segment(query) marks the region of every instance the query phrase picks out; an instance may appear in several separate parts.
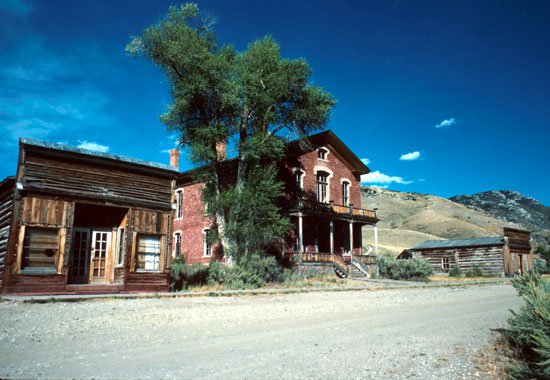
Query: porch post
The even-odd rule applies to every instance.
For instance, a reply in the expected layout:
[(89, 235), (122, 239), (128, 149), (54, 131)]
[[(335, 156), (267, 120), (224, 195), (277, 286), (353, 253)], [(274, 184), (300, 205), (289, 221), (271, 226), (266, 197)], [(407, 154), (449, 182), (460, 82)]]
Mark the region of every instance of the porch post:
[(334, 253), (334, 234), (333, 230), (334, 226), (333, 224), (333, 220), (331, 218), (330, 223), (330, 252), (331, 254)]
[(374, 238), (375, 252), (375, 256), (378, 257), (378, 239), (377, 228), (375, 224), (374, 229)]
[(303, 250), (303, 218), (301, 213), (299, 213), (298, 216), (298, 247), (300, 255), (300, 261), (301, 259), (301, 254)]
[(353, 258), (353, 221), (352, 219), (349, 223), (350, 244), (350, 262)]

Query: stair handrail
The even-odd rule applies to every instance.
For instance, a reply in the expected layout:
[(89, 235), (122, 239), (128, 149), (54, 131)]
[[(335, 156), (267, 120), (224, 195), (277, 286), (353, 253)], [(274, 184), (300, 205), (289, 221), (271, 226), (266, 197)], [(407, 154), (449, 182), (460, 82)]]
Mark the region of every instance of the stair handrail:
[(364, 265), (361, 261), (354, 259), (352, 259), (352, 264), (360, 271), (366, 276), (370, 277), (370, 276), (367, 269), (366, 269)]

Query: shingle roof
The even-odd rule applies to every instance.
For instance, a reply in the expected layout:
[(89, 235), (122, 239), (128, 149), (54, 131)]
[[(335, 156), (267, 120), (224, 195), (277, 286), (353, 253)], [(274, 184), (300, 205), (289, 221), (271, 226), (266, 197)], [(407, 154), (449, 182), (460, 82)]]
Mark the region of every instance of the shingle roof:
[(137, 159), (127, 157), (123, 156), (84, 149), (57, 143), (46, 142), (44, 141), (27, 138), (19, 138), (22, 144), (69, 152), (97, 157), (129, 163), (139, 165), (172, 171), (177, 171), (177, 168), (169, 165)]
[(462, 247), (475, 246), (484, 246), (499, 245), (504, 244), (504, 236), (491, 236), (493, 237), (488, 237), (465, 239), (441, 240), (431, 240), (425, 241), (410, 249), (412, 250), (429, 249), (446, 248)]

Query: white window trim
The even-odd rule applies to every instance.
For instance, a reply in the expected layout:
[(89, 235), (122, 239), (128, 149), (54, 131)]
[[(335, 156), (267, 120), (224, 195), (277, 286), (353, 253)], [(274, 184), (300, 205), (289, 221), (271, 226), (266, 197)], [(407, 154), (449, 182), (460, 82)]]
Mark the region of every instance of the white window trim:
[(304, 178), (306, 175), (306, 171), (302, 168), (297, 167), (293, 167), (291, 170), (293, 174), (295, 181), (296, 171), (301, 171), (302, 174), (300, 180), (300, 189), (303, 190), (304, 190)]
[[(177, 188), (175, 191), (175, 200), (176, 206), (174, 220), (182, 220), (183, 218), (183, 202), (184, 188)], [(179, 207), (178, 198), (178, 193), (180, 193), (180, 191), (182, 195), (181, 208), (181, 216), (178, 216), (178, 205)]]
[[(326, 147), (325, 146), (321, 146), (316, 149), (317, 157), (318, 160), (321, 161), (328, 162), (328, 155), (330, 154), (330, 150)], [(325, 157), (325, 159), (319, 158), (319, 152), (320, 150), (324, 150), (326, 152)]]
[[(315, 185), (317, 188), (317, 175), (319, 171), (325, 172), (329, 174), (327, 178), (327, 193), (326, 198), (327, 196), (327, 202), (325, 203), (329, 203), (331, 199), (331, 191), (330, 191), (332, 179), (334, 175), (333, 176), (333, 171), (323, 166), (316, 166), (314, 167), (315, 181)], [(316, 187), (314, 191), (317, 191)]]
[(342, 205), (345, 206), (349, 206), (350, 201), (351, 197), (351, 191), (352, 183), (349, 179), (345, 178), (341, 178), (340, 181), (342, 191), (343, 189), (343, 184), (346, 183), (348, 184), (348, 205), (344, 204), (343, 199), (343, 191), (342, 194)]
[[(117, 254), (116, 255), (116, 263), (115, 267), (118, 268), (123, 268), (125, 265), (126, 241), (127, 233), (126, 229), (123, 225), (122, 227), (118, 227), (116, 233), (116, 243), (115, 241), (116, 246), (115, 249)], [(120, 231), (124, 229), (124, 234), (123, 239), (122, 246), (121, 248), (120, 235)]]
[(213, 245), (214, 244), (210, 243), (210, 255), (208, 255), (206, 254), (207, 250), (207, 246), (208, 242), (207, 243), (206, 237), (207, 231), (211, 231), (211, 228), (205, 228), (202, 230), (203, 238), (203, 257), (208, 258), (212, 257), (212, 249)]
[[(173, 232), (173, 236), (172, 240), (173, 244), (172, 253), (172, 257), (176, 257), (176, 239), (175, 241), (176, 234), (179, 234), (181, 239), (183, 238), (183, 234), (181, 230), (177, 230)], [(182, 251), (182, 240), (180, 240), (180, 256), (183, 256)]]

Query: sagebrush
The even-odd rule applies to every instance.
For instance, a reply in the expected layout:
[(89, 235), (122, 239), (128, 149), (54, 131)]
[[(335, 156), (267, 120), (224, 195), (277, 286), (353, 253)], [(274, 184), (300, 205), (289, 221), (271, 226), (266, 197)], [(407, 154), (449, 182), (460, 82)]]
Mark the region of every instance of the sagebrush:
[(377, 262), (379, 268), (380, 276), (396, 280), (427, 281), (428, 277), (433, 274), (433, 268), (429, 261), (423, 258), (415, 258), (398, 260), (384, 257), (380, 257)]

